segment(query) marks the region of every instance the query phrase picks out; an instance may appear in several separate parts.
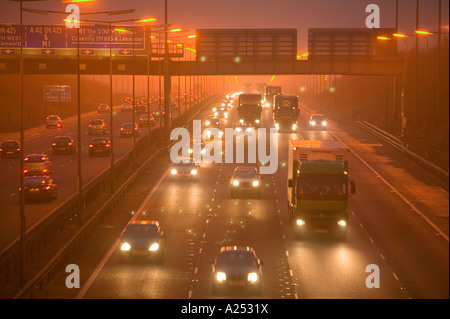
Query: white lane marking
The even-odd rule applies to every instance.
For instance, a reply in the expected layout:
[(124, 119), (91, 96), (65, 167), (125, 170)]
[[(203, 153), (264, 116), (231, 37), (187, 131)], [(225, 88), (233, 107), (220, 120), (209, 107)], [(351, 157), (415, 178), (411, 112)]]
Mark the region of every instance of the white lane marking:
[[(350, 147), (350, 151), (367, 167), (376, 175), (380, 177), (378, 178), (384, 183), (397, 195), (409, 206), (410, 206), (412, 211), (413, 211), (417, 214), (439, 233), (448, 243), (449, 241), (449, 237), (430, 220), (417, 208), (407, 199), (388, 182), (387, 180), (380, 176), (380, 174), (372, 167), (361, 157), (357, 154)], [(342, 142), (342, 140), (338, 138), (335, 134), (330, 131), (328, 132), (332, 135), (338, 140)]]
[[(89, 278), (86, 283), (74, 299), (82, 299), (87, 291), (90, 287), (106, 263), (110, 258), (115, 251), (120, 242), (120, 238), (118, 238), (102, 260), (96, 268)], [(134, 221), (139, 216), (143, 209), (147, 204), (161, 184), (171, 168), (168, 168), (149, 193), (139, 207), (136, 212), (130, 220), (130, 222)]]

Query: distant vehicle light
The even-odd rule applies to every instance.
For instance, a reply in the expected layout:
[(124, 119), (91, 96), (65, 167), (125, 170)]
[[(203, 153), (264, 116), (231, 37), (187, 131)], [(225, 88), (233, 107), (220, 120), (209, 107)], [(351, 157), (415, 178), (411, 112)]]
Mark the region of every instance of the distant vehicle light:
[(211, 124), (210, 121), (206, 121), (205, 124), (207, 126), (209, 126)]
[(239, 181), (237, 180), (233, 180), (232, 185), (235, 186), (239, 186)]
[(175, 175), (176, 173), (177, 175), (177, 171), (174, 167), (171, 171), (171, 174)]
[(158, 243), (154, 243), (149, 247), (149, 251), (157, 251), (159, 249), (159, 245)]
[(344, 220), (340, 220), (337, 222), (339, 226), (344, 227), (347, 225), (346, 221)]
[(259, 181), (253, 181), (252, 185), (254, 186), (252, 187), (258, 187), (259, 185)]
[(191, 170), (190, 174), (191, 172), (191, 175), (196, 175), (197, 174), (197, 170), (196, 169), (192, 169), (194, 170)]
[(322, 123), (322, 126), (326, 126), (327, 124), (326, 120), (325, 122), (324, 120)]
[(260, 120), (258, 119), (254, 121), (256, 122), (255, 123), (259, 124), (260, 122)]
[(129, 251), (131, 249), (131, 245), (128, 243), (126, 242), (122, 244), (120, 249), (122, 250), (120, 251)]
[(300, 219), (299, 218), (296, 222), (297, 225), (301, 226), (305, 225), (305, 221), (304, 221)]
[(316, 122), (315, 121), (311, 121), (311, 125), (314, 126), (316, 125)]

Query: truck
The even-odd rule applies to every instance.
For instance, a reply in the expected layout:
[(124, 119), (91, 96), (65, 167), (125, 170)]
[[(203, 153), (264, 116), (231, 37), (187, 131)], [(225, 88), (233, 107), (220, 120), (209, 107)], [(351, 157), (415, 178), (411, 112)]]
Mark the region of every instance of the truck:
[(282, 94), (274, 96), (273, 117), (276, 129), (279, 131), (296, 131), (297, 127), (297, 123), (299, 114), (298, 101), (298, 97), (294, 95), (280, 95)]
[(253, 93), (243, 93), (239, 95), (239, 101), (237, 109), (239, 118), (239, 121), (243, 120), (242, 121), (250, 123), (256, 127), (259, 127), (261, 120), (262, 107), (261, 104), (261, 94)]
[(281, 94), (281, 86), (266, 86), (265, 90), (264, 99), (264, 106), (267, 108), (271, 108), (273, 104), (274, 98), (275, 95)]
[(327, 234), (341, 240), (345, 240), (348, 230), (348, 196), (355, 193), (355, 183), (349, 179), (348, 166), (348, 160), (349, 148), (343, 143), (339, 141), (321, 140), (301, 140), (289, 139), (288, 161), (287, 192), (288, 212), (293, 230), (297, 238), (304, 239), (316, 234)]

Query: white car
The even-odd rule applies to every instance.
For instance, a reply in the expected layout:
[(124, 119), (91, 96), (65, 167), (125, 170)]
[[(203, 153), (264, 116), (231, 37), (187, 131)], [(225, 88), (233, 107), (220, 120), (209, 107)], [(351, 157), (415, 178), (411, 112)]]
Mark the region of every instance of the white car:
[(60, 116), (58, 115), (48, 115), (46, 119), (46, 128), (62, 128), (62, 120)]
[(327, 122), (325, 116), (321, 114), (314, 114), (310, 116), (309, 123), (309, 127), (313, 129), (319, 129), (326, 130), (327, 128)]

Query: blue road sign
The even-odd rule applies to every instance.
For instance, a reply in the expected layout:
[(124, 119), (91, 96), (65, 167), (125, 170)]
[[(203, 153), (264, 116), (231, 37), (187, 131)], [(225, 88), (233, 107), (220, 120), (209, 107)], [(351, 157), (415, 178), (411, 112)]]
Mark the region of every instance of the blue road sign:
[(44, 90), (44, 100), (47, 102), (70, 102), (71, 100), (71, 86), (67, 85), (45, 85)]
[[(140, 50), (145, 49), (145, 44), (144, 27), (135, 27), (136, 32), (119, 32), (111, 29), (112, 38), (110, 35), (110, 30), (108, 26), (83, 26), (79, 29), (69, 29), (64, 25), (24, 25), (24, 48), (53, 49), (76, 49), (78, 46), (78, 38), (77, 33), (79, 30), (79, 47), (82, 49), (110, 49), (110, 41), (112, 49), (132, 49), (134, 44), (135, 49)], [(20, 48), (20, 25), (12, 25), (0, 24), (0, 48)]]

